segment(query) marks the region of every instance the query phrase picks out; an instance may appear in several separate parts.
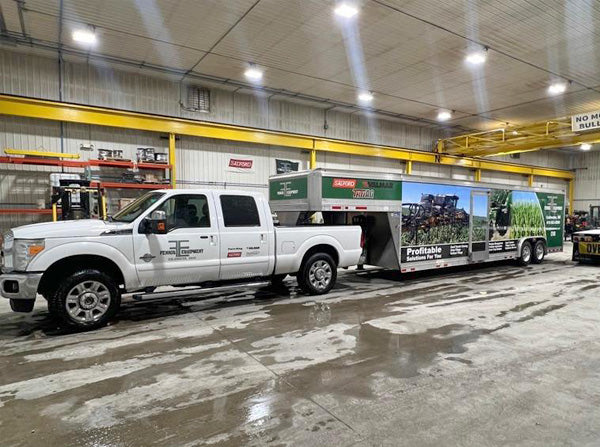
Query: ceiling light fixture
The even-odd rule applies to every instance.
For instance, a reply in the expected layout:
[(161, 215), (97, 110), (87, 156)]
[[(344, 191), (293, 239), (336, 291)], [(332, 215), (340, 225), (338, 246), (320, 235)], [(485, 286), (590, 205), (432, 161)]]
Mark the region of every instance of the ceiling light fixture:
[(587, 143), (583, 143), (580, 145), (580, 149), (584, 151), (589, 151), (591, 148), (592, 147), (591, 144)]
[(449, 120), (452, 116), (451, 112), (444, 110), (438, 112), (437, 119), (439, 121), (445, 121)]
[(244, 75), (245, 73), (246, 78), (254, 82), (257, 82), (261, 80), (263, 76), (263, 72), (255, 66), (251, 65), (245, 72)]
[(372, 101), (374, 97), (372, 93), (370, 92), (363, 92), (358, 95), (358, 100), (361, 102), (368, 102)]
[(487, 58), (487, 48), (484, 48), (481, 50), (471, 52), (466, 56), (465, 61), (469, 64), (474, 66), (484, 64)]
[(76, 42), (88, 45), (94, 45), (97, 43), (97, 39), (94, 28), (89, 28), (87, 29), (78, 29), (73, 31), (72, 36), (73, 40)]
[(548, 93), (552, 95), (557, 95), (561, 94), (565, 92), (567, 88), (567, 83), (563, 82), (555, 82), (548, 87)]
[(347, 3), (343, 2), (345, 3), (340, 3), (334, 10), (334, 12), (337, 16), (349, 19), (357, 15), (358, 13), (358, 8), (351, 4)]

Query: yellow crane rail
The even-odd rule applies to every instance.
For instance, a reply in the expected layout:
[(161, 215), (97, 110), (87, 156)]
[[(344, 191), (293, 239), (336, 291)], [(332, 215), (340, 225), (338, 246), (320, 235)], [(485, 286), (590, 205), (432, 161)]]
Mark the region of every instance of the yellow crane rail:
[(571, 117), (534, 123), (522, 126), (508, 126), (504, 128), (462, 135), (440, 140), (438, 143), (437, 152), (453, 155), (477, 157), (534, 151), (577, 145), (584, 143), (595, 143), (600, 142), (600, 131), (594, 131), (579, 133), (571, 131)]
[[(315, 169), (317, 162), (317, 152), (327, 152), (393, 159), (405, 161), (407, 174), (413, 170), (413, 163), (435, 164), (460, 167), (474, 171), (474, 181), (480, 181), (482, 171), (493, 171), (527, 176), (530, 186), (535, 175), (562, 179), (569, 182), (569, 203), (572, 210), (574, 173), (570, 171), (474, 158), (455, 154), (462, 152), (457, 149), (462, 143), (459, 137), (438, 141), (438, 153), (395, 147), (331, 139), (313, 136), (201, 121), (91, 106), (7, 95), (0, 95), (0, 115), (5, 115), (120, 128), (169, 134), (169, 159), (173, 167), (171, 184), (175, 187), (175, 135), (182, 135), (296, 148), (310, 152), (310, 166)], [(469, 145), (474, 141), (482, 141), (489, 145), (507, 140), (507, 130), (503, 132), (484, 132), (470, 137)], [(548, 125), (546, 132), (562, 126), (558, 123)]]

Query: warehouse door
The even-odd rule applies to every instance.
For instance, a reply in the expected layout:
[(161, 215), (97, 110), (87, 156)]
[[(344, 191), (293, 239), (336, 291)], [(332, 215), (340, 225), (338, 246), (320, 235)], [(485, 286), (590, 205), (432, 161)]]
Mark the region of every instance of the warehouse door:
[(481, 261), (489, 258), (489, 191), (481, 190), (471, 190), (469, 237), (469, 252), (470, 260), (474, 262)]

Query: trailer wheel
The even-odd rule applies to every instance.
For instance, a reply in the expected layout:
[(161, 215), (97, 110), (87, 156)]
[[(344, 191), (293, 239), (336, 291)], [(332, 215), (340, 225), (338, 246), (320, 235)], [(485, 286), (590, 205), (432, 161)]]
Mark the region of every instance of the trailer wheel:
[(305, 292), (311, 295), (317, 295), (324, 294), (330, 291), (335, 284), (337, 276), (337, 267), (332, 257), (325, 253), (316, 253), (312, 255), (303, 263), (297, 276), (298, 286)]
[(526, 266), (529, 265), (532, 259), (532, 247), (530, 242), (526, 241), (522, 244), (521, 250), (521, 254), (519, 258), (518, 259), (518, 264), (522, 266)]
[(540, 240), (537, 240), (533, 247), (532, 260), (533, 263), (538, 264), (542, 263), (545, 257), (546, 248), (545, 245), (544, 241)]
[(117, 286), (110, 276), (100, 271), (93, 269), (84, 269), (69, 275), (61, 282), (54, 294), (48, 297), (48, 309), (52, 316), (58, 319), (61, 324), (67, 327), (80, 330), (90, 330), (99, 328), (107, 324), (110, 319), (116, 314), (120, 306), (121, 297)]

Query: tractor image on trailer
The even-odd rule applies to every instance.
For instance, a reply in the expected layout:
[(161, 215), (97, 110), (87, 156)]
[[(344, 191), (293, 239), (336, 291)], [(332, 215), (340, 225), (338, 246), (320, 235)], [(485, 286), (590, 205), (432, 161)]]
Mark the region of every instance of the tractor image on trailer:
[(565, 191), (519, 187), (512, 188), (491, 184), (402, 175), (316, 169), (312, 171), (297, 172), (272, 176), (270, 180), (270, 203), (280, 222), (286, 225), (314, 225), (319, 222), (329, 225), (359, 224), (362, 228), (364, 241), (361, 263), (408, 272), (485, 262), (513, 259), (522, 265), (542, 262), (547, 253), (562, 251), (565, 198)]

